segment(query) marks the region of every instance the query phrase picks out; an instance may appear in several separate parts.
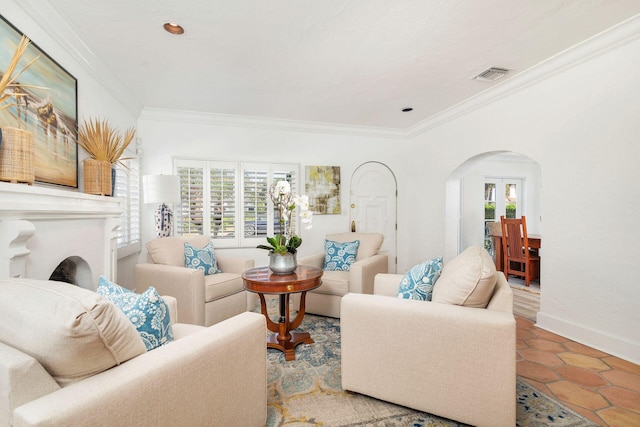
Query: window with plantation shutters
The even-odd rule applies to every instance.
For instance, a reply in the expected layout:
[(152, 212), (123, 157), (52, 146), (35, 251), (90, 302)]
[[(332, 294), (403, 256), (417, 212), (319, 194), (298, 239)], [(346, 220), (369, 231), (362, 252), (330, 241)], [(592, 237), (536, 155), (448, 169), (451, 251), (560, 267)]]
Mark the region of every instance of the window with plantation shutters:
[(177, 166), (177, 174), (180, 178), (181, 200), (180, 204), (174, 209), (174, 229), (176, 235), (200, 235), (204, 234), (204, 223), (205, 189), (205, 167), (204, 163), (198, 162), (186, 162), (186, 164)]
[(236, 179), (237, 171), (235, 167), (227, 164), (210, 162), (209, 169), (209, 185), (210, 189), (209, 193), (210, 227), (211, 238), (218, 239), (232, 240), (236, 239)]
[(135, 158), (131, 158), (122, 161), (115, 166), (116, 174), (115, 173), (114, 196), (122, 199), (121, 206), (123, 210), (120, 219), (120, 227), (117, 233), (117, 244), (119, 252), (125, 256), (138, 250), (140, 243), (140, 177), (139, 173), (140, 165), (139, 159)]
[[(279, 180), (285, 179), (292, 184), (292, 192), (297, 193), (297, 180), (299, 165), (290, 164), (249, 163), (174, 159), (175, 173), (180, 176), (182, 200), (180, 206), (176, 208), (175, 229), (177, 235), (197, 234), (210, 235), (216, 247), (249, 247), (264, 243), (266, 237), (278, 232), (279, 219), (274, 211), (268, 192), (271, 185)], [(296, 218), (294, 229), (298, 228)]]

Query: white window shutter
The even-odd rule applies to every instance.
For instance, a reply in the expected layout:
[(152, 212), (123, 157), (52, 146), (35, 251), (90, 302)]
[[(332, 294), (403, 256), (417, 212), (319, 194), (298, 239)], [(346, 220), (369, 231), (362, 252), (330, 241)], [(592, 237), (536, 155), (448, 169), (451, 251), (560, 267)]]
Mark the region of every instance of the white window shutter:
[(176, 235), (203, 235), (204, 231), (205, 211), (204, 166), (193, 166), (185, 165), (183, 166), (177, 165), (177, 174), (180, 179), (181, 197), (181, 201), (174, 214), (174, 227)]

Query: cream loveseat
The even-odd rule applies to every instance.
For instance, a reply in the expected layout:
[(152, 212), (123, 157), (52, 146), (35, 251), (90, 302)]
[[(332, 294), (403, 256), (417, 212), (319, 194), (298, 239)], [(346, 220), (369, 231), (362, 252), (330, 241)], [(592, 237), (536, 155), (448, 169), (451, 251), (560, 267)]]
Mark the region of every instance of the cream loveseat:
[[(131, 322), (116, 306), (94, 292), (65, 283), (22, 279), (0, 279), (0, 426), (72, 426), (76, 427), (163, 426), (263, 426), (266, 421), (266, 348), (264, 342), (266, 331), (264, 317), (256, 313), (244, 313), (210, 327), (173, 323), (174, 341), (147, 352), (140, 336)], [(177, 317), (175, 299), (166, 297), (172, 321)]]
[(155, 239), (147, 243), (147, 256), (149, 263), (135, 265), (136, 291), (142, 292), (150, 286), (154, 286), (161, 295), (170, 295), (177, 299), (181, 322), (205, 326), (209, 326), (247, 310), (248, 296), (243, 287), (241, 274), (246, 270), (254, 267), (254, 260), (235, 257), (223, 256), (215, 253), (221, 274), (204, 275), (203, 271), (185, 267), (184, 250), (185, 241), (196, 248), (202, 248), (210, 242), (210, 238), (206, 236), (191, 236), (187, 237), (168, 237)]
[(376, 276), (374, 295), (348, 294), (342, 300), (341, 332), (342, 388), (348, 390), (476, 426), (514, 426), (516, 410), (516, 368), (515, 349), (516, 331), (511, 290), (502, 273), (495, 271), (495, 265), (486, 251), (480, 247), (471, 247), (445, 265), (433, 289), (432, 302), (396, 298), (402, 275), (383, 274)]
[[(375, 274), (388, 272), (388, 254), (379, 252), (384, 236), (380, 233), (351, 233), (327, 234), (325, 239), (342, 243), (356, 240), (360, 241), (355, 261), (350, 267), (348, 271), (323, 271), (322, 286), (306, 293), (306, 312), (309, 313), (340, 318), (340, 305), (342, 297), (350, 292), (372, 294)], [(319, 253), (298, 260), (298, 265), (307, 265), (319, 268), (324, 268), (325, 253)], [(295, 305), (299, 304), (300, 294), (294, 294)]]

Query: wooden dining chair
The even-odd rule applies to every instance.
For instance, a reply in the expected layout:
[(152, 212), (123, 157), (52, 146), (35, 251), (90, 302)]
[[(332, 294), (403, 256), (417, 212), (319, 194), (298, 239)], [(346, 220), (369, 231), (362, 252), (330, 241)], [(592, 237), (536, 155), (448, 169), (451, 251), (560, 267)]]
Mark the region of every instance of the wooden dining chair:
[(538, 279), (539, 272), (540, 258), (530, 250), (526, 225), (526, 216), (514, 219), (507, 219), (501, 215), (502, 238), (504, 266), (503, 271), (507, 280), (510, 274), (524, 278), (526, 286), (529, 287), (531, 279)]

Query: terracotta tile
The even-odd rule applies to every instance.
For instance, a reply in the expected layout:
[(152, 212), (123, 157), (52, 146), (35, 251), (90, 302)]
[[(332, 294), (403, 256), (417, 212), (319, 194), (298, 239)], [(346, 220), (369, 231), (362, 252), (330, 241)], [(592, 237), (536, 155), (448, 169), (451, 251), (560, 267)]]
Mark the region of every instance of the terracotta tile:
[(526, 360), (539, 363), (545, 366), (550, 367), (560, 366), (565, 363), (553, 353), (534, 349), (524, 349), (522, 350), (518, 350), (518, 353)]
[(523, 340), (536, 338), (536, 337), (531, 330), (521, 329), (517, 329), (516, 332), (516, 337), (519, 339), (523, 339)]
[(521, 339), (517, 339), (516, 342), (516, 349), (521, 349), (528, 348), (528, 346), (525, 341)]
[(608, 386), (609, 382), (596, 372), (569, 365), (565, 365), (555, 368), (554, 370), (559, 376), (568, 381), (589, 387), (601, 387)]
[(529, 319), (519, 316), (515, 316), (516, 323), (516, 327), (519, 328), (524, 328), (531, 329), (535, 327), (534, 322)]
[(621, 408), (612, 407), (596, 412), (608, 425), (612, 427), (623, 427), (640, 426), (640, 414)]
[(597, 358), (577, 353), (568, 352), (557, 355), (568, 364), (580, 367), (585, 369), (589, 369), (593, 370), (598, 371), (610, 370), (610, 366), (603, 362)]
[(538, 363), (527, 361), (523, 361), (516, 364), (517, 375), (530, 379), (544, 383), (557, 380), (558, 376), (549, 368), (545, 366)]
[(610, 382), (615, 385), (626, 388), (633, 391), (640, 392), (640, 376), (616, 369), (600, 373)]
[(532, 348), (536, 349), (556, 353), (560, 353), (568, 351), (561, 343), (554, 342), (546, 339), (537, 338), (535, 339), (529, 339), (525, 340), (528, 345)]
[(607, 427), (607, 424), (593, 411), (565, 402), (563, 402), (563, 405), (586, 418), (591, 421), (600, 426)]
[(543, 392), (544, 393), (553, 398), (555, 398), (553, 394), (549, 389), (546, 384), (528, 378), (524, 378), (524, 380), (539, 391)]
[(586, 355), (598, 358), (603, 358), (609, 356), (609, 354), (592, 348), (582, 344), (573, 341), (569, 341), (563, 344), (569, 351)]
[(602, 409), (608, 407), (609, 403), (599, 394), (585, 387), (566, 381), (558, 381), (548, 385), (549, 388), (559, 400), (565, 401), (587, 409), (594, 410)]
[(537, 337), (546, 339), (552, 341), (556, 342), (561, 343), (569, 341), (567, 338), (561, 336), (545, 330), (536, 327), (536, 328), (531, 331), (537, 336)]
[(618, 387), (607, 387), (599, 390), (600, 394), (610, 401), (612, 406), (625, 408), (640, 413), (640, 393)]
[(613, 368), (628, 372), (640, 376), (640, 365), (635, 364), (631, 362), (624, 360), (614, 356), (609, 356), (602, 359)]

